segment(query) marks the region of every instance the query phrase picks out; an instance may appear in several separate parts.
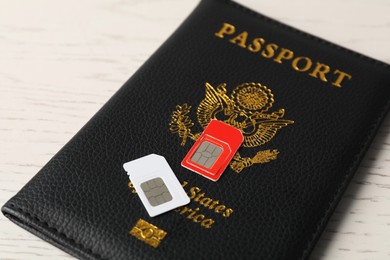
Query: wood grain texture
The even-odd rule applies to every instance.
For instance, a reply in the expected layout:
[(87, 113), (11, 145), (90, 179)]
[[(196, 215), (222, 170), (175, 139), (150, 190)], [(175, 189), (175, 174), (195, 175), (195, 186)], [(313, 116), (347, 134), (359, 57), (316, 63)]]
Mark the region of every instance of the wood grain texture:
[[(23, 1), (19, 0), (1, 0), (0, 5), (0, 200), (1, 205), (13, 195), (64, 145), (161, 44), (174, 30), (196, 5), (197, 1), (171, 0), (167, 1), (115, 0), (56, 1), (52, 0)], [(390, 259), (390, 116), (383, 123), (380, 131), (315, 249), (310, 259)], [(377, 59), (390, 63), (390, 2), (386, 0), (324, 0), (270, 0), (266, 1), (242, 0), (240, 2), (264, 14), (296, 27)], [(4, 217), (0, 215), (0, 259), (70, 259), (70, 256), (13, 224)]]

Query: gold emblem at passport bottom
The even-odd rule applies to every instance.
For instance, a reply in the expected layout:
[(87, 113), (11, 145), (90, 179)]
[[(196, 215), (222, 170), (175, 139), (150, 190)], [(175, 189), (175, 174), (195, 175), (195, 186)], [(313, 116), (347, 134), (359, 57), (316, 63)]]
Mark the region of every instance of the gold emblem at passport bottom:
[[(215, 88), (208, 83), (205, 84), (206, 90), (205, 97), (199, 104), (197, 110), (197, 119), (202, 128), (206, 127), (212, 119), (217, 119), (239, 129), (244, 134), (243, 148), (253, 148), (258, 147), (267, 143), (275, 136), (278, 130), (292, 123), (295, 121), (283, 119), (285, 112), (284, 108), (273, 112), (267, 112), (271, 108), (274, 102), (274, 97), (270, 89), (258, 83), (245, 83), (236, 87), (229, 96), (227, 95), (226, 84), (221, 84)], [(192, 133), (193, 122), (189, 115), (192, 107), (187, 104), (177, 105), (175, 110), (172, 114), (170, 125), (170, 131), (175, 134), (178, 134), (182, 140), (180, 145), (184, 146), (187, 139), (197, 140), (202, 133)], [(279, 153), (278, 149), (257, 151), (253, 157), (242, 157), (238, 151), (230, 163), (231, 169), (238, 173), (247, 167), (257, 164), (266, 163), (276, 159)]]
[(130, 234), (141, 240), (155, 248), (157, 248), (160, 243), (167, 233), (164, 230), (160, 229), (154, 225), (149, 223), (143, 219), (139, 219), (134, 227), (130, 230)]

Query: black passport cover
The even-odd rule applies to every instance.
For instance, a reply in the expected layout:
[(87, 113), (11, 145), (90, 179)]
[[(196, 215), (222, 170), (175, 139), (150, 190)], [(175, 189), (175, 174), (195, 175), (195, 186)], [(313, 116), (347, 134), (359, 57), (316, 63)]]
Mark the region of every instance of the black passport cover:
[[(216, 0), (203, 0), (178, 29), (79, 132), (65, 145), (21, 191), (3, 206), (2, 211), (12, 221), (76, 257), (87, 259), (240, 259), (304, 259), (308, 257), (388, 110), (390, 89), (390, 71), (389, 66), (289, 27), (231, 2)], [(186, 211), (182, 208), (153, 218), (149, 217), (140, 200), (128, 185), (128, 177), (121, 164), (151, 153), (156, 153), (164, 156), (192, 199)], [(231, 164), (218, 182), (211, 181), (182, 167), (180, 163), (211, 116), (235, 125), (245, 132), (246, 140)], [(154, 239), (160, 244), (155, 247), (129, 233), (140, 218), (166, 232), (165, 238), (160, 239), (149, 229), (138, 234)]]

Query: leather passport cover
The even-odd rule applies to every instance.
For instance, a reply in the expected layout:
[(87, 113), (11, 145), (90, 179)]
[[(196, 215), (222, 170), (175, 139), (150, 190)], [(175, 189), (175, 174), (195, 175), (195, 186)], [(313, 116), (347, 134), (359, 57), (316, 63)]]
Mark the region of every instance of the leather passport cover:
[[(365, 153), (389, 107), (390, 85), (390, 70), (389, 66), (297, 30), (247, 9), (233, 2), (217, 0), (204, 0), (173, 34), (103, 107), (43, 168), (26, 186), (3, 206), (2, 211), (13, 222), (78, 258), (91, 259), (306, 259), (309, 255)], [(122, 167), (123, 163), (152, 153), (159, 154), (166, 158), (191, 200), (190, 204), (153, 218), (149, 217)], [(195, 141), (211, 119), (217, 119), (240, 129), (244, 136), (244, 142), (219, 180), (214, 182), (181, 166), (181, 162)]]

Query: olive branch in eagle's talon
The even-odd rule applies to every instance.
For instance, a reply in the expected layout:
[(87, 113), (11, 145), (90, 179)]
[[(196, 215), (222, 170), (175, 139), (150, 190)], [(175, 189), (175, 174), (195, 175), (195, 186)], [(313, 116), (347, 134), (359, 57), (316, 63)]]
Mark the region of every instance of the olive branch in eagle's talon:
[[(253, 148), (261, 146), (271, 141), (280, 130), (289, 125), (294, 124), (293, 120), (284, 119), (285, 111), (283, 108), (273, 111), (271, 109), (275, 100), (271, 89), (259, 83), (251, 82), (238, 85), (228, 94), (226, 82), (214, 87), (210, 83), (205, 83), (205, 95), (196, 108), (197, 120), (201, 128), (206, 129), (212, 119), (216, 119), (238, 129), (242, 132), (244, 139), (240, 149)], [(190, 118), (191, 106), (186, 104), (176, 106), (176, 110), (172, 114), (171, 120), (169, 124), (170, 133), (177, 134), (181, 139), (181, 146), (185, 145), (188, 138), (195, 141), (201, 136), (201, 132), (195, 134), (191, 132), (192, 128), (195, 124)], [(263, 164), (277, 159), (279, 152), (277, 149), (259, 151), (252, 157), (241, 157), (240, 153), (236, 153), (230, 163), (230, 168), (234, 171), (238, 173), (255, 164)]]
[(201, 133), (199, 133), (195, 134), (191, 133), (191, 129), (194, 125), (194, 124), (188, 115), (190, 111), (191, 107), (187, 104), (183, 104), (182, 106), (178, 105), (176, 106), (176, 110), (172, 113), (171, 120), (170, 125), (169, 123), (170, 128), (169, 128), (172, 133), (176, 133), (178, 134), (180, 138), (182, 138), (181, 146), (184, 146), (188, 137), (192, 139), (193, 140), (197, 140), (199, 137)]
[(244, 168), (249, 167), (256, 163), (266, 163), (271, 161), (277, 159), (277, 155), (279, 154), (278, 150), (274, 149), (276, 150), (265, 150), (257, 152), (255, 156), (251, 158), (249, 157), (244, 157), (244, 158), (240, 156), (239, 152), (236, 153), (233, 158), (230, 164), (231, 169), (238, 173), (240, 173)]

